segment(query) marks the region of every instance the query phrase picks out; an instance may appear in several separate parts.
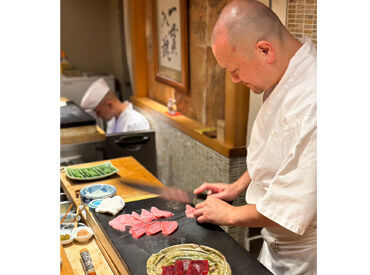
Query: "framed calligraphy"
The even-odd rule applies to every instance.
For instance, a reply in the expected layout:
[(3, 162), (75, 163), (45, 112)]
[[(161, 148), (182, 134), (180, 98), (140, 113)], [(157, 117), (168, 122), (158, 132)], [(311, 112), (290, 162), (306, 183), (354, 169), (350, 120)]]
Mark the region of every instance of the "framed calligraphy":
[(155, 73), (155, 79), (166, 84), (184, 93), (188, 94), (188, 37), (187, 14), (187, 0), (152, 0), (153, 24), (153, 46)]

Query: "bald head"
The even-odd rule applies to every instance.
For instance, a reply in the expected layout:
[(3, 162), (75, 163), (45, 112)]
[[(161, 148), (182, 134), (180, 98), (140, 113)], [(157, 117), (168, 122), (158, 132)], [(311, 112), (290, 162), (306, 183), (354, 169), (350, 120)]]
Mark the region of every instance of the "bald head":
[(226, 37), (231, 46), (238, 48), (242, 45), (243, 49), (249, 46), (253, 46), (256, 42), (262, 40), (282, 42), (284, 34), (288, 33), (275, 13), (270, 9), (258, 1), (248, 0), (234, 0), (224, 7), (215, 24), (212, 35), (212, 46), (220, 38), (224, 38)]

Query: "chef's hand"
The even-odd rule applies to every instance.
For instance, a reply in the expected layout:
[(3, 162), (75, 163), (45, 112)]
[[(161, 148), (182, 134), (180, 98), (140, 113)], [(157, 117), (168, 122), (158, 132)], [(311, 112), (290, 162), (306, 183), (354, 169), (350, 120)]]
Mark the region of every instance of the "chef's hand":
[(197, 194), (201, 193), (207, 190), (206, 194), (207, 193), (208, 197), (213, 197), (227, 201), (233, 201), (239, 194), (232, 184), (216, 183), (203, 183), (202, 185), (194, 190), (194, 193)]
[(194, 216), (199, 223), (207, 222), (219, 225), (231, 225), (232, 223), (233, 206), (219, 199), (214, 196), (208, 196), (206, 200), (200, 203), (195, 206)]

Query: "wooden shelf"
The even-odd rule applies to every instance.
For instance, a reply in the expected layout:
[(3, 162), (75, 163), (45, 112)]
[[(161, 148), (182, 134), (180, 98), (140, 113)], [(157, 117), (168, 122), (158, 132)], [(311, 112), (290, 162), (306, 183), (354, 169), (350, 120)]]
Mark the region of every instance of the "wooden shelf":
[(134, 96), (130, 98), (132, 103), (136, 106), (143, 109), (158, 118), (184, 133), (203, 144), (217, 152), (227, 157), (237, 157), (246, 156), (246, 150), (245, 146), (235, 148), (223, 143), (221, 143), (215, 139), (210, 138), (196, 131), (200, 129), (208, 128), (207, 126), (199, 122), (189, 118), (183, 115), (173, 116), (166, 114), (167, 110), (167, 107), (147, 97), (138, 97)]

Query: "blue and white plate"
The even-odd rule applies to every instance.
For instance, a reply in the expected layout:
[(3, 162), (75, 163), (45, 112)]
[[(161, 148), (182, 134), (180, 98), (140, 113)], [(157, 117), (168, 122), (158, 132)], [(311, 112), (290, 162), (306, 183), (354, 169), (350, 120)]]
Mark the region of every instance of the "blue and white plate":
[(96, 199), (103, 199), (109, 197), (113, 197), (116, 193), (116, 189), (114, 186), (106, 184), (95, 184), (83, 188), (80, 192), (81, 200), (84, 204), (88, 204), (92, 201)]
[(94, 209), (98, 207), (101, 203), (103, 199), (96, 199), (92, 201), (88, 204), (88, 205), (90, 209)]

